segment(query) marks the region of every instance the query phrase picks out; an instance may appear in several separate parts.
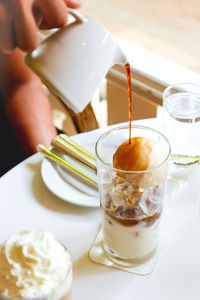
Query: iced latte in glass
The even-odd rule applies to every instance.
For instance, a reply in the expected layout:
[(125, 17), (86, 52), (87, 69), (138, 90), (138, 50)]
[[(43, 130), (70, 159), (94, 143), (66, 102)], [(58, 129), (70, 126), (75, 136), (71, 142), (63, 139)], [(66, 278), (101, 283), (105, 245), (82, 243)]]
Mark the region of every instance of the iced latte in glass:
[(107, 255), (111, 260), (123, 265), (129, 266), (141, 263), (152, 257), (156, 250), (158, 244), (159, 238), (160, 221), (163, 208), (163, 201), (168, 158), (169, 158), (170, 148), (168, 141), (163, 135), (156, 131), (147, 127), (137, 126), (132, 126), (132, 138), (128, 141), (128, 126), (118, 127), (107, 132), (97, 141), (96, 148), (100, 197), (101, 202), (102, 216), (103, 239), (105, 251)]

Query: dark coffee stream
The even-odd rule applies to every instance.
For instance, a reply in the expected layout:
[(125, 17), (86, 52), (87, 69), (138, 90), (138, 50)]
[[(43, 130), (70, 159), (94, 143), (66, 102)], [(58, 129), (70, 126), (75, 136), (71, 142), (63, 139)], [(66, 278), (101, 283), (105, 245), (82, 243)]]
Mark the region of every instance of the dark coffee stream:
[(126, 65), (125, 63), (125, 66), (127, 74), (128, 91), (128, 102), (129, 112), (128, 116), (129, 124), (129, 144), (131, 144), (131, 129), (132, 113), (132, 96), (131, 91), (132, 93), (131, 82), (130, 65), (128, 62)]

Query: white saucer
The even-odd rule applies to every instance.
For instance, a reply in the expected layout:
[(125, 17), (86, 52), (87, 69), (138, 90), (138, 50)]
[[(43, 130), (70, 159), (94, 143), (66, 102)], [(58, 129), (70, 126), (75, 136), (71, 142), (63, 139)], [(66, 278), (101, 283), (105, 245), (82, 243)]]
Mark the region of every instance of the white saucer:
[[(48, 189), (55, 195), (63, 200), (71, 203), (76, 205), (88, 207), (100, 207), (100, 202), (97, 188), (89, 184), (78, 176), (75, 176), (69, 171), (62, 167), (58, 164), (50, 161), (48, 159), (44, 158), (42, 162), (41, 169), (41, 174), (43, 181)], [(70, 156), (65, 155), (63, 156), (68, 162), (72, 163), (85, 171), (87, 168), (87, 172), (91, 177), (97, 178), (93, 171), (88, 168), (84, 166), (80, 167), (80, 163), (77, 164), (77, 161), (71, 158)], [(81, 143), (85, 148), (94, 153), (94, 146), (96, 139), (95, 137), (94, 142), (90, 138), (88, 144)]]

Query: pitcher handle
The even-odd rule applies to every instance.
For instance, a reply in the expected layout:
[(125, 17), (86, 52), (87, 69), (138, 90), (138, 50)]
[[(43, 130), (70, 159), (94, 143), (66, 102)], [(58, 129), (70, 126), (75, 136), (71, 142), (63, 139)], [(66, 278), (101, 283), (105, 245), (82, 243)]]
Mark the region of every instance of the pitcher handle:
[[(73, 9), (72, 9), (68, 7), (67, 9), (70, 14), (78, 21), (82, 23), (83, 23), (87, 22), (87, 18), (80, 14), (77, 10)], [(38, 27), (41, 25), (43, 18), (42, 14), (40, 13), (35, 16), (36, 23)]]
[(72, 9), (68, 7), (69, 8), (67, 8), (69, 13), (74, 17), (75, 17), (75, 19), (83, 23), (87, 22), (87, 18), (85, 17), (76, 10), (74, 9)]

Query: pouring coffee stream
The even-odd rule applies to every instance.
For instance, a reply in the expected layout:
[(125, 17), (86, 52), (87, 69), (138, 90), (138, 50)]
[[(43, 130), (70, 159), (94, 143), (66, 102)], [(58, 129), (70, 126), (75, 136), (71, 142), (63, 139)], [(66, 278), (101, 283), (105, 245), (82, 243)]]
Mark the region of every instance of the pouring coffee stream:
[(130, 65), (129, 63), (126, 63), (125, 66), (127, 74), (128, 91), (128, 98), (129, 114), (129, 119), (128, 117), (129, 121), (129, 144), (131, 144), (131, 129), (132, 113), (132, 93), (131, 82)]

